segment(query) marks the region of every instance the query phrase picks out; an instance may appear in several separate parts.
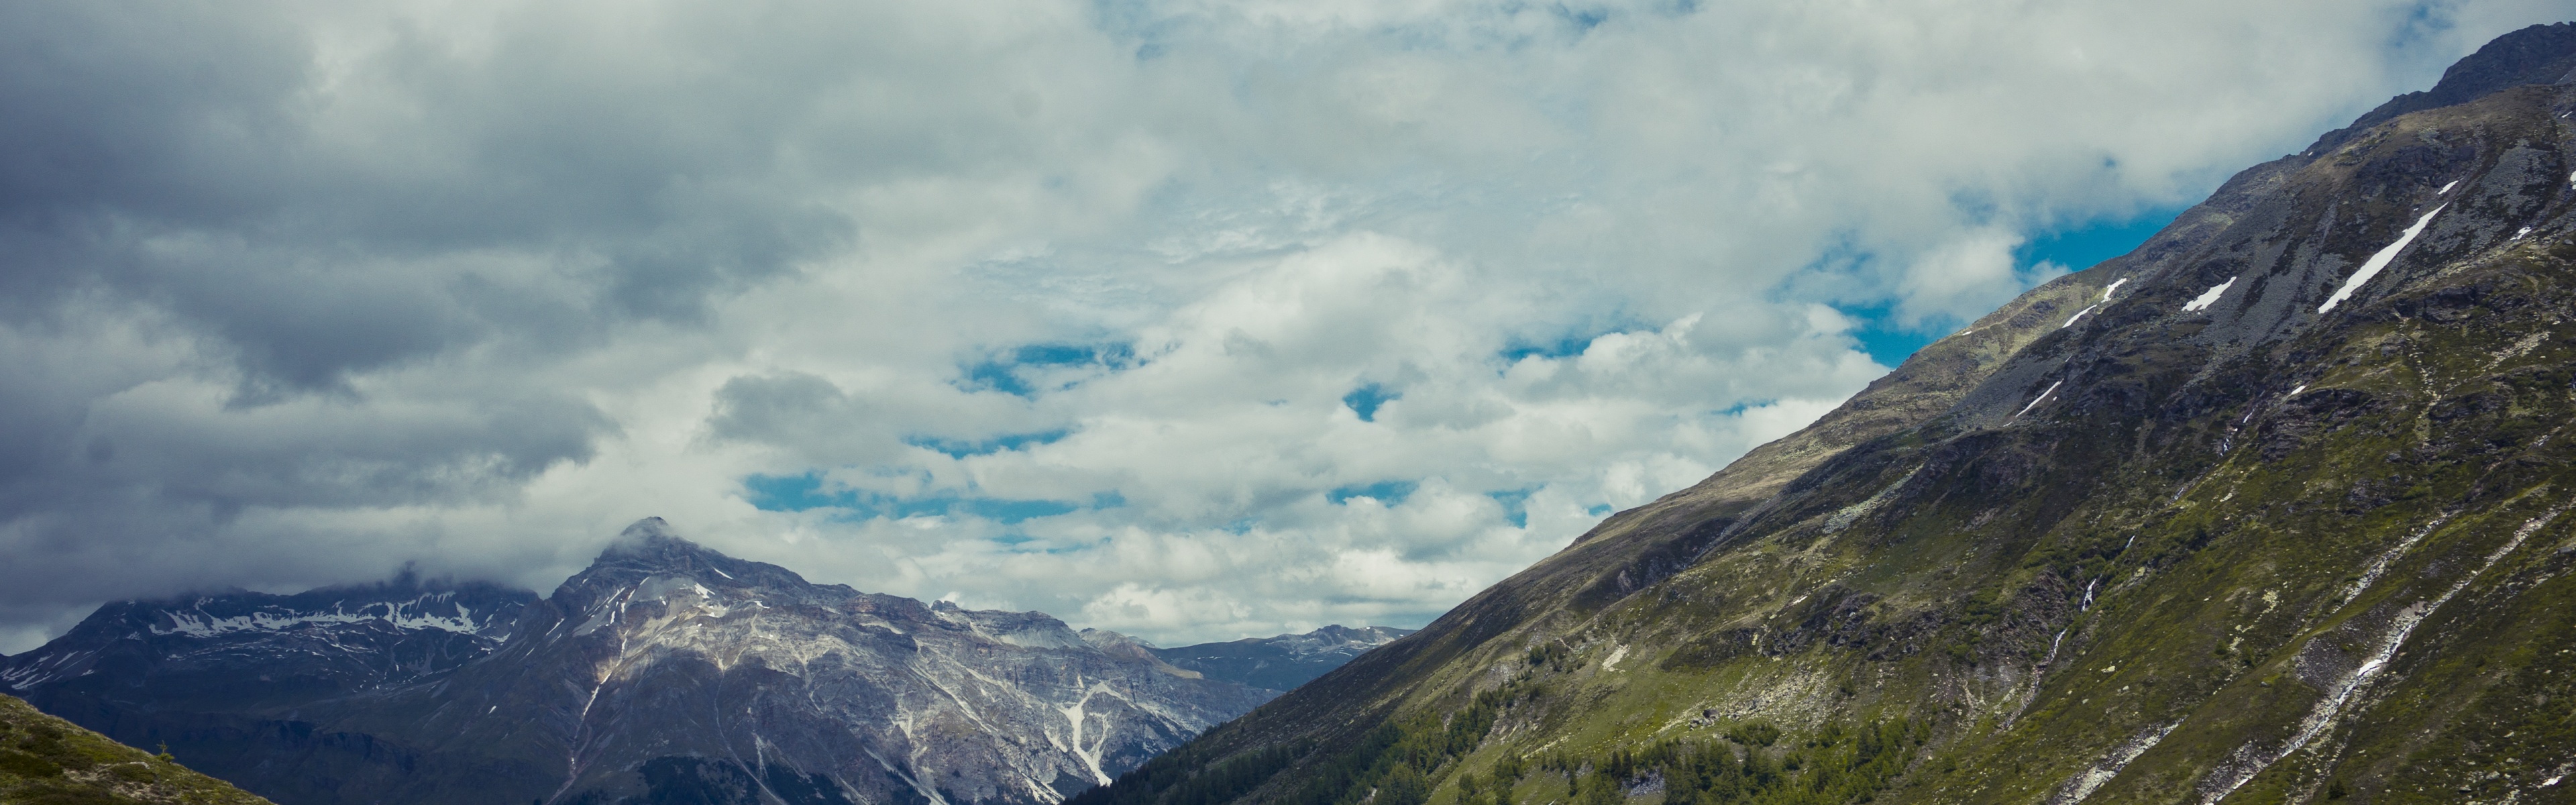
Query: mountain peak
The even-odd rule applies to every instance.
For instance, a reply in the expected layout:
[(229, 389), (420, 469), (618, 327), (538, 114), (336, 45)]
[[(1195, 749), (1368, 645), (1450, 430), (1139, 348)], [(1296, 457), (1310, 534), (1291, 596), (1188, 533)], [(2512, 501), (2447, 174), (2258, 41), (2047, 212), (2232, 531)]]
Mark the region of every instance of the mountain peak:
[(2327, 133), (2310, 149), (2311, 153), (2325, 153), (2370, 128), (2409, 113), (2465, 103), (2501, 90), (2532, 84), (2562, 84), (2576, 82), (2576, 21), (2551, 24), (2536, 24), (2495, 38), (2478, 50), (2451, 65), (2432, 89), (2398, 95), (2355, 120), (2350, 126)]
[(683, 537), (662, 517), (646, 517), (628, 526), (595, 558), (593, 567), (620, 566), (648, 569), (685, 571), (702, 566), (729, 566), (742, 561), (696, 543)]
[(602, 560), (612, 557), (651, 557), (665, 555), (675, 552), (694, 552), (705, 551), (703, 547), (680, 536), (666, 520), (656, 515), (640, 519), (626, 527), (599, 555)]
[(2559, 84), (2576, 77), (2576, 22), (2534, 25), (2500, 36), (2448, 68), (2432, 90), (2426, 93), (2435, 106), (2465, 102), (2501, 89), (2530, 84)]

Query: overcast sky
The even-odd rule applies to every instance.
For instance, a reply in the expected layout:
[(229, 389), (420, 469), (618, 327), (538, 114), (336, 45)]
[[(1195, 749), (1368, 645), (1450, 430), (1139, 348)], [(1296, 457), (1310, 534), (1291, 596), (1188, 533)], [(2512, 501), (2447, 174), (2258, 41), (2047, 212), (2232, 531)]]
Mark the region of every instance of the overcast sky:
[(401, 567), (550, 589), (635, 518), (658, 514), (703, 544), (863, 589), (1049, 614), (1170, 644), (1351, 624), (1414, 625), (1566, 543), (1605, 515), (1684, 486), (1829, 409), (1919, 345), (2062, 270), (2086, 242), (2139, 236), (2240, 168), (2293, 151), (2507, 30), (2576, 16), (2570, 0), (2053, 1), (977, 0), (970, 2), (335, 2), (38, 0), (0, 4), (0, 651), (31, 649), (104, 600), (234, 586), (277, 591), (381, 578)]

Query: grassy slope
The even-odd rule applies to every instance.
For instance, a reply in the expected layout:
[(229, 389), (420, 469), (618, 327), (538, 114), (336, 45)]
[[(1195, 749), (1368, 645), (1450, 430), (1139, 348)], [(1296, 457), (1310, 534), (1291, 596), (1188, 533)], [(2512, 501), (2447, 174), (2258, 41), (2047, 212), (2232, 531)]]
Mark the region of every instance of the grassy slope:
[(0, 695), (0, 803), (35, 805), (110, 805), (114, 803), (190, 803), (254, 805), (268, 802), (220, 781), (194, 772), (172, 760), (119, 744), (98, 734), (40, 712), (17, 698)]
[[(1369, 655), (1091, 797), (1102, 803), (1217, 801), (1443, 803), (1688, 800), (1675, 752), (1704, 752), (1776, 777), (1713, 801), (2133, 802), (2570, 800), (2576, 774), (2576, 628), (2575, 451), (2563, 434), (2576, 408), (2576, 245), (2570, 242), (2562, 92), (2534, 87), (2408, 115), (2341, 139), (2339, 150), (2252, 169), (2138, 253), (2049, 285), (1923, 355), (1810, 430), (1757, 451), (1708, 482), (1612, 519), (1559, 555), (1474, 598), (1421, 634)], [(2264, 300), (2295, 299), (2305, 308), (2433, 202), (2459, 207), (2368, 292), (2324, 319), (2262, 314)], [(2169, 315), (2201, 289), (2241, 273), (2242, 309), (2204, 319)], [(2138, 281), (2088, 326), (2056, 326), (2117, 276)], [(1860, 732), (1896, 726), (1901, 762), (1864, 761)], [(1238, 781), (1178, 797), (1230, 757)], [(1749, 724), (1784, 730), (1776, 742), (1726, 740)], [(2026, 417), (2010, 416), (2054, 380), (2066, 387)], [(2495, 229), (2555, 220), (2517, 241)], [(2469, 189), (2438, 199), (2432, 188), (2456, 177)]]

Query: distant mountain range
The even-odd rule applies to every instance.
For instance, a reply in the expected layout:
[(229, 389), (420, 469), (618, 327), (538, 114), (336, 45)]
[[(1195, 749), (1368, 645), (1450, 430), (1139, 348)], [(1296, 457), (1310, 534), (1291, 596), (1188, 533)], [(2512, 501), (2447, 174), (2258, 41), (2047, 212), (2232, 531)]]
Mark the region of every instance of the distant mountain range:
[(680, 539), (659, 519), (646, 519), (548, 597), (487, 584), (445, 584), (406, 577), (382, 584), (276, 596), (252, 592), (108, 604), (63, 636), (29, 653), (0, 659), (0, 689), (132, 746), (165, 745), (188, 765), (286, 805), (345, 803), (1052, 803), (1098, 783), (1405, 632), (1331, 627), (1312, 633), (1163, 650), (1107, 631), (1075, 630), (1043, 613), (984, 611), (811, 583), (779, 566), (731, 558)]
[(1370, 650), (1417, 631), (1390, 627), (1351, 628), (1335, 625), (1304, 634), (1285, 634), (1269, 638), (1254, 638), (1173, 648), (1148, 648), (1150, 652), (1167, 663), (1217, 679), (1278, 692), (1292, 690)]

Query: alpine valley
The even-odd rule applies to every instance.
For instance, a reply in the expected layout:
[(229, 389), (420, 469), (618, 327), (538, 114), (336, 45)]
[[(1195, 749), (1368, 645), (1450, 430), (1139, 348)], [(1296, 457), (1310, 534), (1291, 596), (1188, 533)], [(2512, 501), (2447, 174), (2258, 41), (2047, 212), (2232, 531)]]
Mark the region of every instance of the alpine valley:
[(1167, 649), (1026, 612), (980, 611), (811, 583), (778, 566), (730, 558), (680, 539), (658, 517), (634, 524), (594, 564), (546, 597), (490, 585), (425, 583), (415, 578), (285, 596), (244, 593), (110, 604), (43, 648), (0, 660), (0, 687), (47, 711), (132, 746), (160, 746), (194, 768), (281, 803), (1051, 803), (1098, 784), (1274, 696), (1363, 652), (1406, 631), (1331, 627), (1316, 633)]
[(1436, 621), (1076, 799), (1084, 805), (1626, 803), (2576, 802), (2576, 440), (2576, 23), (2506, 34), (2452, 67), (2432, 90), (2400, 96), (2302, 151), (2242, 172), (2132, 253), (2048, 282), (1920, 353), (1803, 431), (1757, 449), (1702, 483), (1610, 518), (1559, 553), (1475, 596)]
[(279, 803), (1073, 803), (1081, 805), (1705, 805), (1716, 803), (2576, 803), (2576, 397), (2576, 22), (2513, 32), (2302, 151), (2243, 171), (2132, 253), (2047, 282), (1921, 352), (1804, 430), (1758, 448), (1699, 484), (1609, 518), (1560, 552), (1474, 596), (1416, 634), (1372, 628), (1163, 650), (1033, 613), (978, 611), (809, 583), (787, 570), (705, 551), (647, 519), (551, 595), (414, 579), (286, 596), (244, 593), (109, 605), (44, 648), (0, 660), (0, 685), (46, 711), (134, 746), (165, 744), (179, 760)]

